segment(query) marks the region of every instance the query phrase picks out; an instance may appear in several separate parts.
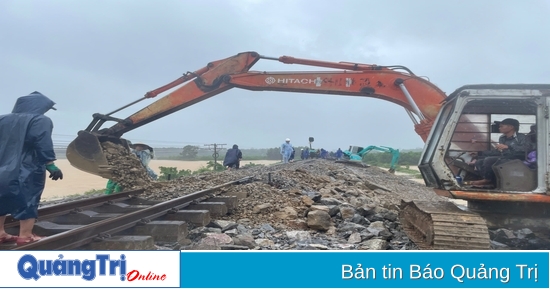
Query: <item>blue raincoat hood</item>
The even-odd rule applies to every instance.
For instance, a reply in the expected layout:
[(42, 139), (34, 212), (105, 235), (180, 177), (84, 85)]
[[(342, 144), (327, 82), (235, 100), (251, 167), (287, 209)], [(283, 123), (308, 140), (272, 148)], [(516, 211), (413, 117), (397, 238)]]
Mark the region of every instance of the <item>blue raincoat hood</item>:
[(12, 111), (12, 113), (42, 114), (45, 114), (49, 110), (54, 108), (55, 103), (47, 97), (39, 92), (36, 91), (26, 96), (19, 97), (16, 102)]

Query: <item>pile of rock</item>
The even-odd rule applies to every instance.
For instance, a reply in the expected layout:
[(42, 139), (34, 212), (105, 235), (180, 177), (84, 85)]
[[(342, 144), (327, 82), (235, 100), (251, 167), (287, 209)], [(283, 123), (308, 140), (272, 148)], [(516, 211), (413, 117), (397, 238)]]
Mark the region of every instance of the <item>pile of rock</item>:
[(131, 190), (139, 188), (150, 189), (153, 185), (152, 179), (147, 175), (146, 171), (137, 156), (129, 152), (128, 149), (121, 145), (111, 142), (103, 142), (101, 143), (103, 151), (109, 165), (112, 176), (112, 180), (116, 182), (126, 190)]
[(537, 236), (534, 232), (527, 228), (516, 230), (512, 230), (504, 228), (500, 228), (498, 229), (489, 231), (490, 235), (491, 243), (493, 249), (500, 250), (520, 249), (521, 250), (550, 250), (550, 240), (541, 236)]
[[(228, 215), (215, 220), (205, 227), (191, 228), (188, 244), (181, 249), (263, 249), (274, 250), (307, 249), (335, 250), (348, 249), (377, 249), (409, 250), (417, 247), (405, 236), (398, 218), (400, 200), (416, 200), (449, 201), (436, 195), (433, 190), (402, 176), (397, 176), (375, 167), (357, 167), (320, 159), (268, 166), (253, 166), (238, 170), (205, 173), (181, 178), (165, 182), (155, 182), (150, 180), (138, 159), (121, 146), (105, 142), (104, 149), (109, 162), (113, 167), (113, 179), (127, 188), (145, 188), (145, 193), (140, 197), (153, 200), (167, 200), (249, 176), (253, 176), (253, 182), (238, 186), (221, 189), (217, 193), (237, 196), (240, 200), (237, 207)], [(504, 228), (490, 231), (493, 249), (550, 249), (550, 241), (536, 236), (528, 229), (512, 231)]]
[[(398, 205), (403, 194), (412, 199), (429, 199), (438, 198), (432, 191), (419, 184), (398, 176), (394, 176), (378, 168), (350, 168), (344, 165), (322, 160), (310, 162), (295, 163), (276, 168), (255, 168), (258, 181), (225, 190), (226, 195), (234, 195), (240, 198), (239, 204), (231, 214), (213, 222), (207, 227), (196, 228), (191, 231), (190, 238), (194, 243), (186, 248), (227, 248), (227, 246), (243, 246), (253, 249), (283, 250), (296, 249), (327, 249), (331, 250), (354, 249), (373, 249), (377, 250), (390, 249), (404, 250), (416, 248), (405, 235), (398, 220)], [(382, 180), (386, 178), (398, 179), (393, 184), (378, 184), (371, 180)]]

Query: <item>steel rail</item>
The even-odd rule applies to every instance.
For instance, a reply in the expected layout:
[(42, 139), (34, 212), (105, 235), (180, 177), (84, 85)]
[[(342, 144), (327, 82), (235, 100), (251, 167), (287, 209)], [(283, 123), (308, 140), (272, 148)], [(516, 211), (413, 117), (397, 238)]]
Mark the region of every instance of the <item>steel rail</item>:
[(96, 238), (102, 238), (102, 234), (110, 234), (122, 231), (132, 227), (145, 220), (157, 218), (168, 213), (173, 210), (178, 210), (186, 206), (189, 202), (205, 196), (210, 193), (218, 189), (232, 185), (246, 182), (254, 177), (249, 176), (241, 179), (229, 182), (164, 202), (156, 204), (146, 208), (120, 216), (107, 219), (100, 221), (48, 237), (36, 242), (16, 247), (12, 250), (67, 250), (77, 248), (91, 242)]
[[(106, 202), (112, 202), (125, 200), (143, 193), (144, 189), (137, 189), (139, 190), (126, 191), (114, 194), (72, 201), (43, 207), (38, 209), (38, 220), (50, 219), (54, 217), (70, 213), (79, 209), (83, 210), (100, 206)], [(7, 228), (19, 225), (19, 221), (10, 216), (6, 217), (5, 226)]]

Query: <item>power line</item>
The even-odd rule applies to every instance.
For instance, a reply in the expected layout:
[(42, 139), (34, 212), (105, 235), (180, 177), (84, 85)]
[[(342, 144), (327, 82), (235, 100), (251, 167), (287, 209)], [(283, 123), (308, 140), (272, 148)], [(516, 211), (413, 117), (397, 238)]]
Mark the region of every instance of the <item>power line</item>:
[(214, 158), (215, 163), (214, 164), (214, 168), (216, 171), (217, 167), (217, 159), (219, 155), (218, 150), (220, 149), (224, 149), (223, 146), (227, 144), (219, 144), (213, 143), (215, 144), (205, 144), (204, 146), (208, 147), (206, 148), (210, 150), (212, 150), (213, 148), (214, 152), (212, 155)]

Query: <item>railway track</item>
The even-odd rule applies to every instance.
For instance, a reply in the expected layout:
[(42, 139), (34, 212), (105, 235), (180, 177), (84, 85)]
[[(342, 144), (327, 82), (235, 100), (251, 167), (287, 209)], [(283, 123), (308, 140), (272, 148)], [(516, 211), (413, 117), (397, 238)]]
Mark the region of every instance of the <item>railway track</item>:
[[(155, 249), (155, 243), (177, 243), (187, 236), (187, 224), (203, 226), (210, 222), (210, 216), (226, 215), (236, 205), (237, 197), (229, 196), (214, 195), (219, 189), (248, 182), (254, 178), (249, 176), (163, 202), (146, 200), (138, 197), (144, 190), (128, 191), (115, 194), (80, 200), (39, 208), (39, 218), (35, 224), (34, 231), (37, 235), (48, 236), (40, 241), (17, 247), (13, 244), (0, 244), (0, 250), (68, 250), (72, 249), (111, 250), (148, 250)], [(8, 217), (5, 224), (6, 231), (11, 234), (18, 235), (18, 221)]]

